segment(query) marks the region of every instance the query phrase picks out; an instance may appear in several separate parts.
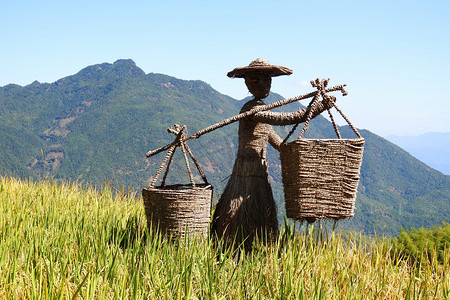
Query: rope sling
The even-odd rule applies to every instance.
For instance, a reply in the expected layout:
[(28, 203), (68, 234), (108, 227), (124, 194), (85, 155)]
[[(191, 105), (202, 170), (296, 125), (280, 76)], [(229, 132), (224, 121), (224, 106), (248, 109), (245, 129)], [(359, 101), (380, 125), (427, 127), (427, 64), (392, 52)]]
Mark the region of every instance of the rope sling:
[(327, 110), (338, 139), (307, 139), (302, 137), (308, 128), (314, 108), (317, 104), (320, 96), (324, 98), (332, 97), (323, 92), (328, 84), (328, 80), (317, 80), (310, 83), (320, 91), (313, 98), (309, 105), (311, 108), (304, 125), (297, 139), (288, 143), (287, 141), (299, 124), (294, 125), (292, 129), (282, 143), (280, 149), (280, 156), (285, 199), (286, 214), (288, 218), (295, 220), (305, 220), (312, 222), (322, 219), (331, 219), (338, 220), (354, 216), (354, 212), (357, 189), (359, 181), (365, 141), (358, 131), (338, 107), (334, 105), (336, 109), (351, 128), (358, 138), (354, 139), (343, 139), (329, 108)]
[[(166, 235), (176, 237), (183, 237), (186, 233), (206, 237), (208, 232), (211, 211), (212, 187), (208, 182), (198, 163), (184, 139), (186, 126), (173, 125), (175, 129), (168, 128), (168, 131), (176, 136), (175, 140), (177, 143), (170, 147), (148, 188), (142, 190), (145, 212), (149, 228), (156, 229)], [(180, 147), (183, 155), (191, 185), (166, 185), (166, 179), (174, 156), (175, 150)], [(203, 184), (196, 184), (189, 163), (188, 154), (194, 163), (203, 181)], [(160, 186), (155, 186), (158, 179), (167, 163), (167, 166)]]

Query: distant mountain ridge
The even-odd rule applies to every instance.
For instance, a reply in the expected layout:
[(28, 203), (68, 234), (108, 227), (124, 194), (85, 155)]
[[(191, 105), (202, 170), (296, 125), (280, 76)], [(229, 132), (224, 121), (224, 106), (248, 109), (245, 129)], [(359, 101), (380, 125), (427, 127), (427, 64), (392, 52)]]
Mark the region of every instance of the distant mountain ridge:
[(442, 172), (447, 175), (450, 175), (450, 132), (431, 132), (415, 136), (401, 136), (391, 135), (386, 137), (386, 139), (398, 145), (407, 151), (412, 155), (430, 166)]
[[(187, 124), (188, 133), (192, 133), (238, 113), (243, 103), (216, 91), (207, 83), (197, 80), (192, 81), (182, 80), (167, 75), (152, 73), (146, 74), (131, 60), (118, 60), (112, 64), (104, 63), (86, 67), (76, 74), (65, 77), (53, 83), (34, 82), (24, 87), (12, 84), (0, 87), (0, 158), (0, 175), (8, 175), (38, 179), (47, 178), (84, 181), (96, 185), (102, 185), (107, 181), (139, 190), (147, 185), (159, 166), (164, 155), (160, 154), (147, 160), (145, 153), (172, 141), (174, 136), (166, 132), (168, 127), (177, 124)], [(355, 218), (342, 223), (344, 228), (395, 235), (400, 228), (428, 226), (450, 220), (450, 178), (424, 164), (399, 147), (366, 130), (360, 130), (366, 140), (366, 144)], [(235, 123), (203, 136), (196, 140), (190, 140), (189, 145), (200, 163), (208, 179), (215, 188), (215, 196), (220, 195), (230, 173), (236, 155), (237, 139), (237, 124)], [(277, 152), (269, 147), (268, 156), (270, 177), (273, 181), (273, 190), (279, 205), (280, 219), (283, 215), (283, 202), (280, 166)], [(329, 121), (322, 117), (315, 118), (306, 134), (310, 137), (335, 137), (334, 131)], [(188, 182), (183, 160), (178, 151), (167, 180), (174, 183)], [(267, 99), (268, 103), (281, 99), (280, 95), (272, 94)], [(353, 136), (348, 127), (341, 127), (343, 136)], [(298, 109), (300, 105), (295, 103), (283, 108), (290, 111)], [(280, 134), (285, 135), (290, 128), (278, 127)]]

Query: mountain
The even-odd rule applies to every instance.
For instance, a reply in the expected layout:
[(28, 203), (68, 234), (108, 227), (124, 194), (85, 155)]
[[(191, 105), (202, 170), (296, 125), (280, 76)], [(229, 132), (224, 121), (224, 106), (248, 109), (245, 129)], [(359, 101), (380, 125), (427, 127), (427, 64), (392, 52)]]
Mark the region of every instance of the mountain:
[(424, 162), (428, 165), (442, 172), (447, 175), (450, 175), (450, 132), (431, 132), (415, 136), (401, 136), (391, 135), (386, 137), (386, 139), (398, 145), (420, 160)]
[[(191, 81), (181, 80), (167, 75), (143, 72), (132, 60), (118, 60), (112, 64), (106, 63), (86, 67), (76, 74), (61, 79), (53, 83), (33, 83), (24, 87), (12, 84), (0, 87), (0, 148), (1, 152), (0, 175), (8, 175), (38, 179), (48, 178), (80, 181), (101, 186), (107, 181), (118, 187), (123, 185), (135, 191), (148, 185), (164, 157), (164, 152), (147, 159), (145, 153), (173, 141), (174, 135), (167, 132), (167, 128), (176, 124), (187, 125), (188, 135), (238, 113), (243, 102), (219, 93), (206, 83), (198, 80)], [(424, 164), (399, 147), (367, 130), (360, 130), (366, 140), (366, 144), (355, 217), (342, 223), (343, 228), (396, 235), (402, 226), (406, 228), (432, 225), (450, 221), (450, 178)], [(215, 188), (215, 198), (219, 196), (231, 171), (237, 148), (237, 122), (195, 139), (189, 140), (188, 144), (209, 180)], [(279, 205), (279, 218), (283, 217), (283, 202), (280, 166), (277, 152), (269, 147), (268, 155), (269, 167), (275, 197)], [(185, 183), (189, 182), (182, 154), (177, 150), (168, 177), (168, 183)], [(319, 116), (311, 122), (310, 128), (306, 133), (306, 137), (335, 137), (334, 131), (329, 121)], [(272, 94), (267, 99), (268, 103), (281, 99), (280, 95)], [(299, 103), (283, 107), (288, 111), (299, 109)], [(352, 136), (348, 127), (341, 127), (343, 136)], [(279, 133), (285, 136), (290, 128), (278, 127)]]
[[(88, 67), (74, 75), (63, 78), (51, 84), (33, 84), (23, 87), (11, 85), (0, 88), (1, 118), (5, 120), (3, 133), (12, 132), (2, 140), (2, 148), (12, 153), (4, 160), (8, 162), (19, 150), (20, 156), (20, 163), (1, 164), (3, 169), (19, 176), (29, 175), (35, 178), (49, 177), (84, 180), (97, 185), (103, 184), (108, 180), (119, 185), (123, 184), (135, 188), (145, 186), (148, 178), (153, 175), (161, 157), (149, 160), (144, 154), (153, 147), (171, 142), (174, 137), (165, 131), (175, 123), (189, 124), (188, 131), (192, 133), (238, 111), (236, 101), (215, 91), (206, 83), (199, 81), (183, 81), (169, 76), (158, 74), (146, 74), (130, 60), (120, 60), (112, 64), (102, 64)], [(209, 145), (208, 150), (213, 163), (209, 162), (210, 168), (220, 172), (225, 159), (220, 156), (228, 155), (216, 150), (223, 145), (222, 139), (227, 138), (229, 143), (233, 142), (222, 132), (217, 132), (218, 140), (210, 136), (203, 139), (204, 145)], [(176, 167), (182, 161), (176, 158)], [(21, 144), (26, 140), (30, 145)]]

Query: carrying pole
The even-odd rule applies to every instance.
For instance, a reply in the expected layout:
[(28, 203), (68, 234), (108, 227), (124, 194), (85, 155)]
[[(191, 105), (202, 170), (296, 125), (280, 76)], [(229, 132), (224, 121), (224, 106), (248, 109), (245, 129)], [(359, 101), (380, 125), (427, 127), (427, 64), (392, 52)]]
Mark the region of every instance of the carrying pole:
[(157, 154), (161, 152), (169, 149), (173, 146), (194, 138), (198, 138), (202, 135), (227, 125), (235, 122), (252, 115), (262, 111), (266, 111), (278, 107), (286, 105), (290, 103), (309, 98), (313, 97), (319, 93), (324, 93), (336, 91), (341, 91), (343, 96), (347, 96), (347, 92), (344, 90), (345, 84), (339, 85), (322, 90), (319, 90), (291, 98), (278, 101), (268, 105), (264, 105), (258, 106), (250, 110), (219, 122), (201, 130), (194, 134), (181, 140), (176, 140), (173, 142), (157, 149), (147, 152), (146, 156), (150, 157)]

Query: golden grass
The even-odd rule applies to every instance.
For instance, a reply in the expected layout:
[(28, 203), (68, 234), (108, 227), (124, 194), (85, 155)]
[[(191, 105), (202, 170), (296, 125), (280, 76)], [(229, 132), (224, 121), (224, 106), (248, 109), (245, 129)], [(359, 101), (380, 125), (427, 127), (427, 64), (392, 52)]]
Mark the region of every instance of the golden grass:
[(177, 241), (169, 241), (147, 230), (142, 201), (131, 195), (107, 186), (98, 191), (91, 187), (82, 187), (76, 183), (46, 181), (34, 182), (0, 177), (0, 299), (226, 299), (448, 299), (450, 295), (449, 262), (450, 254), (446, 251), (444, 263), (439, 265), (435, 257), (429, 262), (412, 265), (393, 252), (389, 242), (374, 239), (357, 243), (355, 239), (345, 240), (336, 232), (323, 242), (310, 232), (294, 235), (288, 230), (283, 231), (277, 244), (270, 246), (256, 245), (251, 253), (242, 254), (239, 259), (229, 250), (224, 250), (207, 240), (189, 239)]

